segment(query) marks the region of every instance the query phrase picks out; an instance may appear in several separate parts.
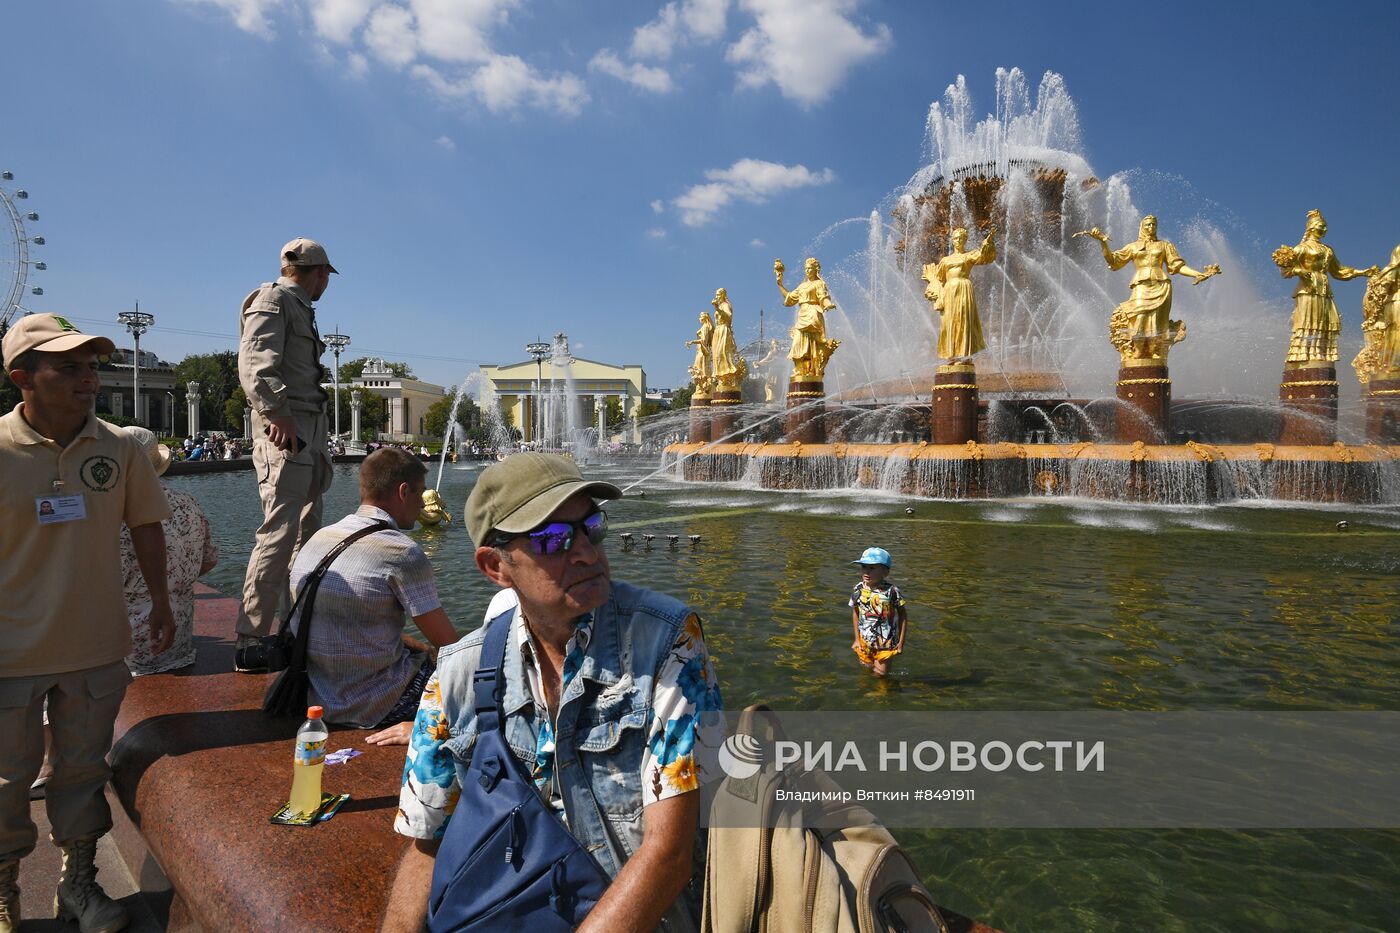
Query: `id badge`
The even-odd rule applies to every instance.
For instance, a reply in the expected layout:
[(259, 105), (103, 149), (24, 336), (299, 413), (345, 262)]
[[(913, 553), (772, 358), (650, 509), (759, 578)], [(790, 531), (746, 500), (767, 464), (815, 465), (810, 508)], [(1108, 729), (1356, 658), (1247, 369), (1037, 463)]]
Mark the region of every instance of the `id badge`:
[(86, 516), (84, 495), (37, 497), (35, 501), (36, 514), (41, 525), (56, 524), (84, 520)]

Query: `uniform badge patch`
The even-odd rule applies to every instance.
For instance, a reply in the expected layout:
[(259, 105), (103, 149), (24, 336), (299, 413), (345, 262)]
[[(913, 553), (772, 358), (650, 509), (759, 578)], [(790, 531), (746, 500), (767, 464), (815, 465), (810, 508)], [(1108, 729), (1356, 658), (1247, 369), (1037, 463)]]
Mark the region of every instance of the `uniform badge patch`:
[(120, 476), (120, 464), (112, 458), (102, 455), (87, 458), (80, 469), (79, 475), (83, 483), (89, 488), (95, 491), (109, 491), (114, 487)]

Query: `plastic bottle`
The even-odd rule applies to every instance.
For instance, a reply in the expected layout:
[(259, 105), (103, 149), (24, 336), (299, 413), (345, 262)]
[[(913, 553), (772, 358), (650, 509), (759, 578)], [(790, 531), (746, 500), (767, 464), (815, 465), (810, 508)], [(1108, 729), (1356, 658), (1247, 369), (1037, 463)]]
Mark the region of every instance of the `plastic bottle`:
[(314, 812), (321, 804), (321, 780), (325, 757), (328, 731), (322, 720), (323, 708), (319, 706), (310, 706), (307, 712), (307, 719), (298, 730), (294, 755), (294, 775), (289, 804), (290, 810), (304, 814)]

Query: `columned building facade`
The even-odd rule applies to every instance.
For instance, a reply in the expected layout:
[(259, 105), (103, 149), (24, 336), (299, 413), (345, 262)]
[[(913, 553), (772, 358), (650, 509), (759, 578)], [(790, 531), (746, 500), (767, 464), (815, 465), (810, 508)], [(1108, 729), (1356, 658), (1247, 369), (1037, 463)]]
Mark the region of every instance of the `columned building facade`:
[(612, 439), (640, 444), (639, 414), (646, 391), (646, 377), (642, 366), (635, 364), (616, 365), (573, 357), (567, 353), (567, 339), (558, 335), (554, 359), (537, 364), (534, 360), (481, 368), (483, 406), (498, 405), (525, 442), (552, 447), (562, 447), (570, 438), (570, 429), (596, 428), (606, 415), (607, 402), (612, 399), (620, 408), (625, 424)]
[[(397, 376), (382, 358), (368, 360), (361, 374), (349, 384), (340, 386), (342, 393), (354, 388), (384, 396), (388, 404), (388, 430), (381, 433), (381, 439), (393, 442), (412, 442), (426, 439), (423, 422), (429, 408), (447, 394), (442, 386), (424, 382), (415, 378)], [(328, 383), (324, 388), (329, 395), (332, 391), (332, 386)]]

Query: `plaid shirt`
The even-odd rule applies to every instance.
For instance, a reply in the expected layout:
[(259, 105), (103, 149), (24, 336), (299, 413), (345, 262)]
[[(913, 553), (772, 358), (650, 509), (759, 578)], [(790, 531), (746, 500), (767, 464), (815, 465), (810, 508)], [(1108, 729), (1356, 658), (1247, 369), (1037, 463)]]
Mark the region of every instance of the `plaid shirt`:
[(431, 566), (421, 547), (398, 528), (387, 512), (362, 504), (357, 511), (331, 526), (321, 529), (300, 549), (291, 572), (292, 591), (296, 593), (324, 556), (348, 535), (379, 520), (389, 521), (391, 528), (367, 536), (350, 545), (331, 565), (317, 593), (309, 640), (308, 670), (313, 700), (324, 707), (327, 722), (364, 727), (376, 726), (391, 709), (422, 665), (423, 657), (413, 655), (400, 641), (406, 616), (417, 617), (440, 607)]

